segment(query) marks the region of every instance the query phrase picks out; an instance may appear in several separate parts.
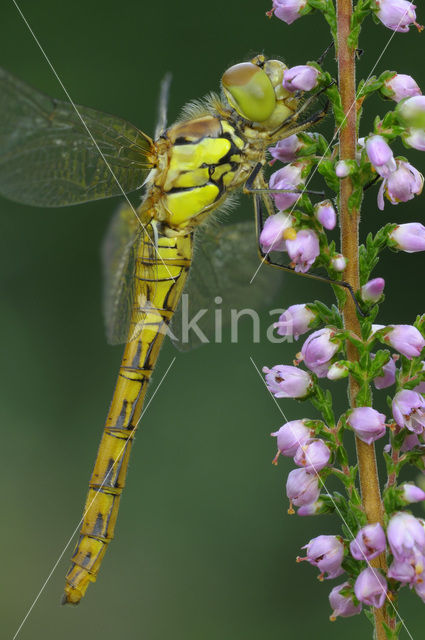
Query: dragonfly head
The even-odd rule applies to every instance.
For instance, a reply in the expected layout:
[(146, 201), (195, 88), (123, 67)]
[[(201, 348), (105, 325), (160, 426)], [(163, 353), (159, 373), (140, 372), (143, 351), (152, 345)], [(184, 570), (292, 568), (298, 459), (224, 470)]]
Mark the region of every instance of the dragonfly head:
[(265, 130), (274, 130), (298, 109), (298, 100), (282, 86), (284, 70), (288, 68), (284, 63), (278, 60), (268, 60), (260, 54), (250, 61), (234, 65), (224, 72), (221, 82), (224, 93), (229, 104), (242, 118), (254, 123), (256, 127)]

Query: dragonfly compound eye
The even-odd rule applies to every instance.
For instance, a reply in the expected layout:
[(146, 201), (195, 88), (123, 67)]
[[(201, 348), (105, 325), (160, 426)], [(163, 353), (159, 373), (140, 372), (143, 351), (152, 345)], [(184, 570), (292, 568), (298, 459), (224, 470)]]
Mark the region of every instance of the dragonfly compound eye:
[(274, 90), (271, 82), (267, 74), (255, 64), (248, 62), (235, 65), (226, 70), (222, 78), (222, 85), (227, 99), (229, 103), (240, 115), (248, 120), (256, 122), (262, 122), (268, 119), (272, 114), (276, 104), (276, 99)]

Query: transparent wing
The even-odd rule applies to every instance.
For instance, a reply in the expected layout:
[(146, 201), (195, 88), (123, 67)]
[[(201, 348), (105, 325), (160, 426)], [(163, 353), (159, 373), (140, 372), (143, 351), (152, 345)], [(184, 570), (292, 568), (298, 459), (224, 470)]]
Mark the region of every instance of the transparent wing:
[[(104, 293), (103, 297), (105, 326), (107, 339), (110, 344), (120, 344), (137, 338), (142, 328), (145, 317), (148, 312), (152, 314), (153, 309), (149, 309), (149, 300), (153, 299), (157, 280), (155, 267), (148, 264), (155, 261), (155, 236), (153, 228), (148, 222), (143, 220), (144, 227), (142, 227), (130, 207), (125, 202), (116, 212), (112, 219), (103, 244), (102, 257), (104, 276)], [(143, 282), (136, 278), (136, 258), (143, 262), (143, 274), (148, 280)], [(138, 312), (134, 311), (137, 296)], [(130, 335), (131, 323), (134, 324)]]
[(207, 310), (196, 323), (203, 334), (210, 340), (214, 339), (216, 317), (215, 310), (220, 308), (222, 315), (222, 326), (230, 325), (232, 310), (252, 309), (257, 311), (270, 305), (273, 298), (282, 282), (282, 273), (264, 266), (259, 270), (252, 283), (250, 283), (259, 266), (259, 260), (254, 225), (250, 222), (239, 223), (219, 226), (212, 224), (197, 231), (193, 265), (190, 270), (187, 286), (171, 323), (171, 331), (175, 346), (180, 350), (185, 351), (204, 344), (203, 338), (192, 331), (187, 332), (187, 322), (202, 310)]
[[(123, 194), (76, 112), (71, 104), (53, 99), (34, 89), (0, 68), (0, 193), (15, 201), (36, 206), (51, 207), (70, 205)], [(141, 187), (151, 166), (147, 157), (151, 148), (151, 140), (135, 127), (123, 119), (85, 107), (77, 106), (79, 112), (123, 189), (127, 193)]]

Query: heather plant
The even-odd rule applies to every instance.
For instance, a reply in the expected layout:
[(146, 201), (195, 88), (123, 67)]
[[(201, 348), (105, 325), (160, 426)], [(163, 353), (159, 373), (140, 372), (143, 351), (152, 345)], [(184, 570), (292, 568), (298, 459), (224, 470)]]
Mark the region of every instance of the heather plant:
[[(390, 30), (407, 34), (412, 26), (422, 30), (416, 21), (415, 5), (405, 0), (358, 0), (354, 8), (349, 0), (275, 0), (269, 13), (289, 25), (309, 13), (321, 14), (329, 24), (336, 52), (339, 77), (335, 80), (316, 61), (286, 69), (282, 86), (296, 95), (310, 90), (327, 95), (335, 122), (336, 135), (330, 140), (316, 132), (303, 132), (283, 140), (270, 150), (274, 170), (268, 185), (283, 192), (273, 194), (278, 213), (267, 218), (260, 240), (263, 251), (287, 253), (293, 269), (302, 273), (324, 268), (331, 279), (350, 283), (354, 295), (345, 287), (333, 286), (337, 304), (329, 307), (319, 301), (289, 306), (275, 325), (278, 334), (292, 340), (304, 339), (292, 362), (263, 367), (267, 388), (278, 399), (293, 398), (311, 403), (320, 414), (320, 419), (302, 416), (283, 425), (273, 433), (278, 449), (274, 464), (282, 456), (292, 457), (296, 466), (285, 480), (290, 512), (303, 516), (336, 513), (341, 521), (341, 531), (332, 531), (323, 519), (323, 534), (306, 543), (304, 556), (297, 558), (318, 568), (320, 580), (340, 579), (329, 593), (332, 620), (365, 612), (373, 624), (375, 639), (397, 639), (404, 623), (398, 612), (398, 593), (407, 586), (425, 603), (425, 521), (412, 513), (412, 504), (425, 500), (425, 492), (413, 483), (402, 481), (399, 474), (409, 466), (423, 471), (425, 450), (425, 315), (412, 319), (410, 324), (377, 324), (380, 304), (384, 297), (385, 279), (376, 271), (380, 253), (386, 250), (411, 253), (425, 250), (425, 228), (420, 222), (386, 223), (375, 235), (369, 234), (360, 245), (359, 231), (360, 212), (365, 188), (376, 189), (376, 209), (382, 211), (421, 195), (424, 176), (404, 157), (394, 155), (392, 146), (400, 138), (405, 148), (425, 151), (425, 97), (412, 77), (392, 70), (355, 82), (355, 63), (362, 23), (368, 17)], [(360, 132), (367, 98), (375, 92), (385, 99), (386, 114), (375, 118), (372, 130)], [(347, 404), (343, 414), (335, 415), (332, 393), (322, 383), (346, 378)], [(326, 198), (316, 202), (305, 188), (316, 171), (324, 178)], [(378, 454), (386, 460), (386, 479), (378, 478), (375, 443), (379, 441)], [(386, 413), (377, 410), (373, 405), (381, 391), (390, 394)], [(342, 491), (329, 492), (325, 483), (332, 476), (340, 480)], [(353, 436), (356, 444), (356, 460), (350, 458), (346, 446)], [(327, 236), (339, 223), (340, 247)]]

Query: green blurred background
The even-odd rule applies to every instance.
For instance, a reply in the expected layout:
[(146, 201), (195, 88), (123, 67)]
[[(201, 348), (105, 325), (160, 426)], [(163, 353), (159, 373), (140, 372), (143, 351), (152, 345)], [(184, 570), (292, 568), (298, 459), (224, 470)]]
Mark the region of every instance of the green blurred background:
[[(282, 424), (282, 418), (251, 363), (250, 355), (259, 366), (290, 362), (297, 350), (293, 345), (253, 344), (247, 319), (238, 344), (209, 345), (187, 354), (180, 354), (147, 411), (133, 456), (115, 538), (98, 579), (78, 609), (59, 607), (63, 582), (74, 540), (64, 554), (20, 634), (21, 639), (144, 638), (148, 640), (231, 639), (256, 640), (263, 637), (348, 639), (371, 637), (371, 628), (363, 616), (330, 624), (327, 594), (335, 582), (318, 583), (313, 567), (294, 563), (301, 546), (316, 534), (340, 532), (338, 519), (288, 517), (283, 485), (292, 463), (282, 459), (277, 469), (270, 465), (276, 446), (268, 434)], [(107, 347), (103, 335), (99, 248), (115, 204), (113, 200), (61, 210), (38, 210), (0, 200), (1, 396), (3, 511), (0, 532), (2, 555), (2, 637), (11, 639), (79, 521), (88, 482), (120, 360), (122, 349)], [(123, 116), (149, 133), (153, 132), (160, 78), (170, 69), (173, 73), (169, 118), (175, 118), (182, 104), (217, 87), (222, 70), (256, 52), (282, 56), (290, 66), (318, 57), (331, 40), (322, 18), (309, 16), (291, 26), (264, 17), (270, 1), (156, 2), (74, 0), (70, 2), (21, 0), (21, 8), (75, 102)], [(1, 65), (28, 82), (59, 99), (63, 94), (12, 2), (3, 2), (0, 32)], [(391, 281), (380, 322), (409, 322), (423, 309), (423, 256), (387, 254), (377, 272)], [(396, 34), (378, 67), (412, 73), (425, 88), (424, 36)], [(389, 221), (423, 220), (423, 198), (378, 213), (375, 188), (370, 190), (365, 198), (363, 232)], [(274, 306), (331, 297), (327, 287), (288, 276)], [(393, 33), (368, 21), (361, 44), (365, 49), (358, 74), (366, 76)], [(424, 607), (415, 595), (403, 593), (400, 608), (413, 638), (423, 637)], [(157, 384), (176, 353), (171, 344), (164, 345), (152, 387)], [(315, 415), (311, 408), (289, 401), (281, 404), (289, 419)], [(248, 197), (244, 197), (231, 219), (249, 219), (253, 215)], [(345, 387), (342, 382), (333, 386), (341, 411), (345, 406)], [(409, 151), (411, 161), (424, 170), (424, 156)], [(378, 99), (369, 103), (383, 114), (387, 105)], [(385, 409), (385, 397), (375, 399), (377, 408)], [(363, 121), (366, 134), (371, 115)], [(330, 121), (320, 128), (331, 131)]]

